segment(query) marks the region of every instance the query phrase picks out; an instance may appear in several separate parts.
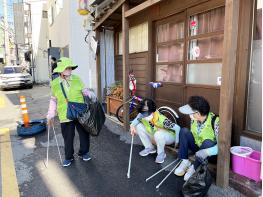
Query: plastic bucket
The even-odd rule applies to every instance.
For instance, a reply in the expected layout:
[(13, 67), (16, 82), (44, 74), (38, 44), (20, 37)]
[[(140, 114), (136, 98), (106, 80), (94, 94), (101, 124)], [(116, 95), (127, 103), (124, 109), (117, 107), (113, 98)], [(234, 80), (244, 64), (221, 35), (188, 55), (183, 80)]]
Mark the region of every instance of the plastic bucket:
[(232, 155), (231, 159), (232, 161), (232, 171), (236, 173), (245, 176), (258, 182), (259, 180), (260, 182), (261, 162), (261, 153), (258, 151), (253, 151), (253, 149), (249, 147), (235, 146), (236, 147), (232, 147), (230, 151)]

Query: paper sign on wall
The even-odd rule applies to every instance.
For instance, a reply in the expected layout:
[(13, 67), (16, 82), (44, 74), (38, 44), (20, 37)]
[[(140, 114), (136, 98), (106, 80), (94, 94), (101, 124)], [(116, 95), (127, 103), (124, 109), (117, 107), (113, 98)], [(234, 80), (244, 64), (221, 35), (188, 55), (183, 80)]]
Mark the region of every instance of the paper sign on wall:
[(196, 47), (193, 47), (192, 51), (192, 55), (195, 57), (199, 57), (200, 55), (200, 50), (199, 46), (194, 46)]
[(220, 87), (221, 83), (221, 76), (219, 77), (217, 77), (217, 85), (219, 85)]

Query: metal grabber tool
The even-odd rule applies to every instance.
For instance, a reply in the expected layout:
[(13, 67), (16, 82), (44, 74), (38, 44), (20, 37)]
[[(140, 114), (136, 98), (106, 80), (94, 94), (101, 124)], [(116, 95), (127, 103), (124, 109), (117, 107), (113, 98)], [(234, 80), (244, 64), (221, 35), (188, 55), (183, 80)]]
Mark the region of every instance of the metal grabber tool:
[(127, 177), (129, 180), (130, 176), (130, 172), (131, 164), (132, 154), (134, 139), (134, 135), (132, 135), (131, 144), (130, 151), (129, 162), (127, 174)]
[(181, 163), (181, 159), (177, 159), (175, 160), (163, 168), (152, 175), (144, 180), (147, 182), (154, 177), (166, 169), (174, 164), (176, 165), (172, 168), (172, 169), (165, 177), (156, 187), (156, 189), (160, 189), (159, 188), (163, 183), (171, 174), (179, 165)]

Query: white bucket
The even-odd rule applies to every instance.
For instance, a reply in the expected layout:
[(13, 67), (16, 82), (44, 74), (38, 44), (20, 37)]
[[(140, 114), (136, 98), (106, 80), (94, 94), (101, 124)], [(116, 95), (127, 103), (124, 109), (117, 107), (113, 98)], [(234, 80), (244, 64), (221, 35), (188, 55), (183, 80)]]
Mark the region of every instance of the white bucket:
[(239, 146), (233, 146), (232, 148), (231, 146), (230, 152), (234, 155), (236, 155), (242, 157), (246, 157), (250, 155), (253, 151), (253, 149), (249, 147)]

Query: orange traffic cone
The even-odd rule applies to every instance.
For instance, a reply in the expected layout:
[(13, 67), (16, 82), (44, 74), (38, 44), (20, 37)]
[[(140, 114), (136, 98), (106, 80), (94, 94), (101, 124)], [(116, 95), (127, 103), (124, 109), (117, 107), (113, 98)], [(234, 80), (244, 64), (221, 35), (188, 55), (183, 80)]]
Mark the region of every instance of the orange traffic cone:
[(26, 101), (25, 96), (20, 96), (20, 103), (23, 119), (24, 125), (25, 127), (29, 127), (29, 121), (30, 121), (27, 108), (26, 103)]

